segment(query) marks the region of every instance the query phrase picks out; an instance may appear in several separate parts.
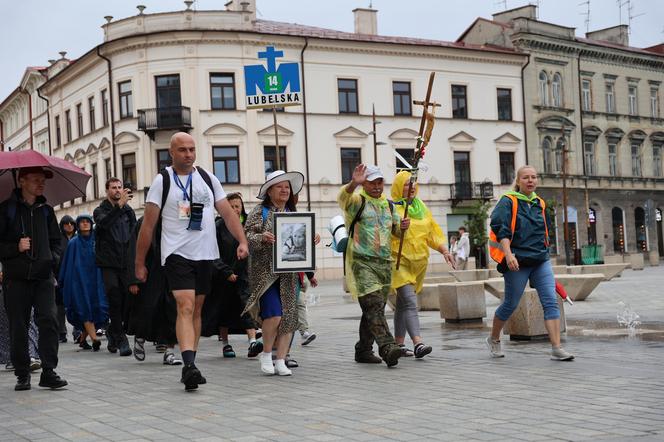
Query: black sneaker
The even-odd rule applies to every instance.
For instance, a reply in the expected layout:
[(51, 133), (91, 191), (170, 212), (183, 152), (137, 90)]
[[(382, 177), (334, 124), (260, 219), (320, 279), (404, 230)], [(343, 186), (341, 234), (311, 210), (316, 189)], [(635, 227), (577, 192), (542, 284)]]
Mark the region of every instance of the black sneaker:
[(97, 339), (94, 339), (93, 342), (92, 346), (92, 350), (97, 353), (100, 349), (101, 345), (101, 340)]
[(87, 340), (86, 340), (79, 342), (79, 347), (84, 350), (88, 350), (92, 349), (92, 346), (89, 344), (88, 344)]
[(432, 347), (424, 344), (420, 343), (415, 346), (414, 350), (414, 354), (415, 358), (422, 358), (432, 352)]
[(127, 340), (126, 335), (122, 340), (118, 348), (121, 357), (122, 356), (131, 356), (133, 352), (132, 351)]
[(31, 376), (28, 374), (23, 375), (17, 376), (17, 382), (15, 386), (15, 391), (21, 391), (30, 390), (31, 388), (31, 382), (30, 384)]
[(113, 336), (109, 333), (106, 334), (107, 340), (107, 350), (111, 353), (116, 353), (118, 349), (117, 345)]
[(258, 356), (263, 350), (263, 343), (260, 341), (253, 341), (255, 342), (250, 343), (247, 356), (248, 358), (252, 358)]
[(192, 364), (183, 366), (181, 381), (185, 386), (185, 390), (189, 391), (197, 389), (199, 384), (205, 383), (200, 371), (194, 364)]
[(60, 377), (57, 373), (51, 369), (49, 370), (44, 370), (41, 375), (40, 378), (39, 386), (48, 388), (55, 389), (61, 388), (69, 384), (68, 382)]

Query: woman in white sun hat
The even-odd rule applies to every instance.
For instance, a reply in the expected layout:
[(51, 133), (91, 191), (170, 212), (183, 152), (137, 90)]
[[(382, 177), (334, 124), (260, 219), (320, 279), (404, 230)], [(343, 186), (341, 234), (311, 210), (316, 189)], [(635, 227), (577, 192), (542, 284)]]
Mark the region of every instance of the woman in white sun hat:
[[(263, 334), (264, 350), (260, 357), (261, 371), (266, 374), (291, 375), (291, 371), (286, 365), (285, 360), (293, 332), (298, 328), (298, 317), (296, 301), (297, 273), (282, 273), (276, 274), (272, 272), (273, 249), (275, 243), (272, 214), (276, 212), (295, 212), (295, 196), (303, 188), (304, 176), (299, 172), (286, 172), (278, 170), (269, 174), (261, 187), (257, 198), (263, 201), (248, 214), (245, 229), (249, 244), (251, 257), (249, 270), (250, 280), (250, 294), (245, 311), (249, 312), (261, 325)], [(277, 356), (273, 366), (271, 350), (276, 342)]]

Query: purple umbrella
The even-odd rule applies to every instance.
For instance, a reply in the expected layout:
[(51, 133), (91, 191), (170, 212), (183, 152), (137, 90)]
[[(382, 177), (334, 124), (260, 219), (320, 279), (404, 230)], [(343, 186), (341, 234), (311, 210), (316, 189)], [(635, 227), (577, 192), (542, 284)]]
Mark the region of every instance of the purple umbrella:
[(49, 204), (53, 206), (75, 198), (85, 196), (87, 183), (91, 175), (82, 169), (63, 159), (43, 154), (33, 150), (21, 150), (23, 151), (0, 152), (0, 202), (8, 199), (16, 185), (16, 178), (18, 174), (18, 169), (29, 167), (42, 167), (51, 171), (53, 175), (52, 179), (47, 180), (44, 194)]

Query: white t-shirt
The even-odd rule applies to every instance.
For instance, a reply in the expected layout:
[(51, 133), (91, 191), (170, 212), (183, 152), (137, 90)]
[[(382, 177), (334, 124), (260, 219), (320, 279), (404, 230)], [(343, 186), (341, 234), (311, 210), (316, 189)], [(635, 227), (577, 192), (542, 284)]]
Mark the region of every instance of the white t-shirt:
[[(215, 214), (216, 210), (212, 201), (219, 201), (225, 198), (226, 194), (216, 176), (208, 172), (214, 189), (214, 194), (195, 167), (192, 174), (192, 190), (194, 203), (204, 204), (201, 230), (187, 230), (189, 219), (179, 219), (178, 208), (178, 203), (185, 200), (183, 191), (176, 183), (173, 176), (173, 169), (169, 165), (166, 169), (170, 178), (170, 189), (162, 215), (161, 256), (161, 262), (164, 266), (167, 257), (172, 254), (176, 254), (182, 257), (193, 261), (218, 259), (220, 256), (216, 237)], [(161, 207), (163, 184), (163, 178), (160, 173), (154, 180), (149, 190), (146, 201)], [(183, 186), (187, 185), (188, 175), (178, 177)]]

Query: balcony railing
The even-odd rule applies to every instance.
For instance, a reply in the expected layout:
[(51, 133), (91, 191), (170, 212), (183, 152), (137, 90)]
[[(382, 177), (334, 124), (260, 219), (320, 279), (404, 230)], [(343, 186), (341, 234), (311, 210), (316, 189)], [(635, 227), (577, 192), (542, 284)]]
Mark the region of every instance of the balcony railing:
[(450, 192), (451, 200), (458, 202), (465, 200), (489, 200), (493, 198), (493, 183), (489, 181), (483, 182), (465, 182), (455, 183), (450, 185)]
[(191, 112), (190, 107), (178, 106), (176, 107), (166, 107), (147, 109), (138, 109), (138, 129), (145, 132), (154, 140), (154, 135), (157, 130), (178, 130), (187, 131), (192, 129), (191, 122)]

